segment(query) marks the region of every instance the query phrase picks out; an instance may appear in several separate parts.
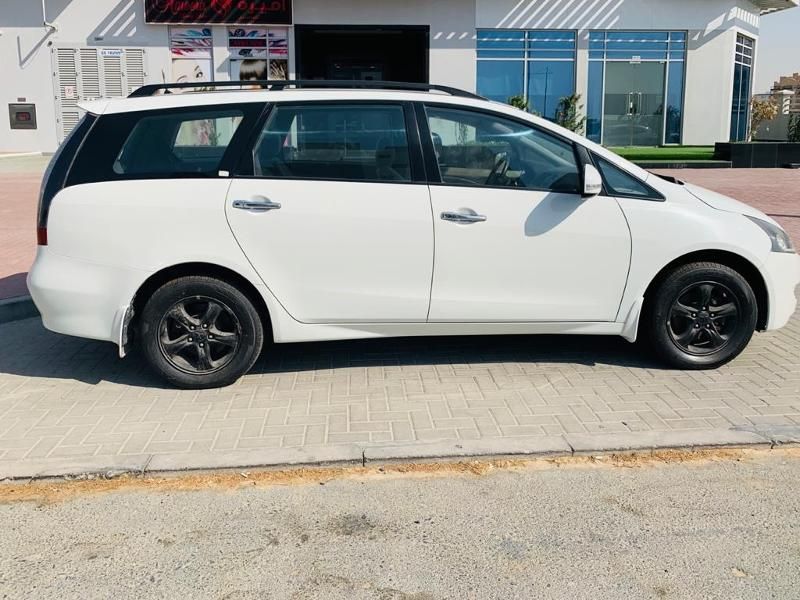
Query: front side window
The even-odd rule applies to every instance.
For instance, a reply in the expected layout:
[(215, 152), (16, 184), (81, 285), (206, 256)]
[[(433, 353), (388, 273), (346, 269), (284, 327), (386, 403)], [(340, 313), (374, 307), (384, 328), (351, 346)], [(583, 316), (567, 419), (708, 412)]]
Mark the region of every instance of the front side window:
[(553, 135), (510, 119), (481, 112), (427, 106), (428, 121), (442, 182), (449, 185), (508, 187), (575, 193), (579, 191), (579, 170), (572, 144)]
[(226, 149), (243, 117), (243, 112), (232, 109), (212, 112), (204, 111), (149, 116), (139, 120), (130, 133), (117, 156), (113, 166), (113, 172), (119, 175), (178, 174), (211, 173), (217, 171)]
[(255, 175), (263, 177), (385, 182), (411, 182), (410, 159), (403, 107), (398, 105), (340, 104), (308, 104), (304, 105), (276, 105), (271, 114), (253, 150), (253, 170)]

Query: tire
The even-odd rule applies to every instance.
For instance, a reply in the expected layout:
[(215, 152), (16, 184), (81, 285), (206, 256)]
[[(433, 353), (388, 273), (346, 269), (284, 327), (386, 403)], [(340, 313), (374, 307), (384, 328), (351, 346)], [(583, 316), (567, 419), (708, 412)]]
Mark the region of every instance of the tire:
[(646, 338), (657, 355), (671, 366), (682, 369), (713, 369), (725, 364), (740, 354), (751, 340), (757, 323), (758, 309), (754, 292), (746, 280), (737, 272), (722, 264), (703, 262), (689, 264), (675, 269), (658, 285), (650, 297), (644, 320)]
[(156, 372), (174, 386), (186, 389), (199, 389), (221, 387), (232, 384), (249, 371), (260, 355), (264, 341), (263, 325), (255, 306), (247, 296), (231, 284), (214, 278), (199, 276), (187, 276), (170, 281), (156, 290), (145, 304), (138, 326), (138, 337), (146, 360)]

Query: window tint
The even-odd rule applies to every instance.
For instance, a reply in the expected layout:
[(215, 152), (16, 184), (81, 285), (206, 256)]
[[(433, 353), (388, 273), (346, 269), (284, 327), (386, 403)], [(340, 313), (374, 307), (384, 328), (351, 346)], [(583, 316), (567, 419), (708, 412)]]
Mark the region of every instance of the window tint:
[(659, 194), (633, 176), (624, 171), (602, 158), (595, 156), (595, 160), (603, 177), (605, 186), (608, 192), (612, 195), (618, 196), (637, 197), (649, 199), (664, 199)]
[(217, 170), (228, 145), (243, 117), (243, 112), (236, 110), (171, 114), (145, 117), (139, 120), (127, 138), (115, 160), (112, 170), (117, 174), (122, 175), (211, 173)]
[(358, 181), (407, 182), (412, 180), (403, 107), (390, 105), (349, 105), (309, 104), (305, 105), (276, 105), (253, 150), (254, 175), (264, 177), (297, 178)]
[(427, 107), (428, 120), (443, 183), (453, 185), (514, 187), (573, 193), (579, 192), (579, 171), (572, 144), (552, 135), (509, 119), (478, 112), (436, 107)]

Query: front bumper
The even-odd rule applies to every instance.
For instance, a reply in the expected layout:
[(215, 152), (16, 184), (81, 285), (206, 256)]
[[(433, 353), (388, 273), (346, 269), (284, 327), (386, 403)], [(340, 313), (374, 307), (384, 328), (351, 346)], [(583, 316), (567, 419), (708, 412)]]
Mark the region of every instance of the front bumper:
[(762, 268), (769, 297), (769, 310), (767, 324), (767, 330), (778, 329), (786, 325), (795, 313), (798, 304), (796, 289), (800, 282), (800, 255), (774, 252), (769, 255)]
[(54, 332), (85, 338), (120, 343), (120, 334), (128, 305), (142, 281), (148, 276), (144, 271), (102, 265), (53, 253), (47, 246), (38, 247), (35, 261), (28, 275), (27, 282), (31, 296), (41, 315), (44, 326)]

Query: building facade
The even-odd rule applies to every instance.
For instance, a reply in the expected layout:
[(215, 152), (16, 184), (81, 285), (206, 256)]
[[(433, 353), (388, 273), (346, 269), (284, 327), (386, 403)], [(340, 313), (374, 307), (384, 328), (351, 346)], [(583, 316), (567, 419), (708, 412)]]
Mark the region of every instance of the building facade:
[(562, 97), (578, 94), (586, 120), (586, 135), (609, 146), (677, 144), (696, 145), (746, 137), (760, 14), (795, 7), (800, 0), (403, 0), (111, 0), (3, 0), (0, 9), (0, 101), (8, 107), (8, 117), (0, 120), (0, 152), (53, 151), (80, 118), (80, 100), (125, 95), (145, 82), (250, 79), (361, 79), (414, 81), (453, 85), (504, 102), (521, 95), (532, 109), (548, 118), (555, 118)]
[(781, 76), (773, 85), (770, 93), (778, 99), (779, 107), (779, 112), (783, 114), (800, 114), (800, 73), (794, 73), (793, 75), (785, 76)]

